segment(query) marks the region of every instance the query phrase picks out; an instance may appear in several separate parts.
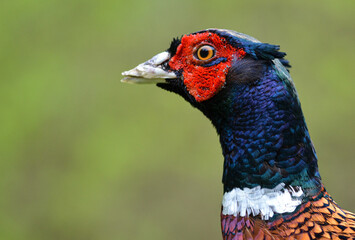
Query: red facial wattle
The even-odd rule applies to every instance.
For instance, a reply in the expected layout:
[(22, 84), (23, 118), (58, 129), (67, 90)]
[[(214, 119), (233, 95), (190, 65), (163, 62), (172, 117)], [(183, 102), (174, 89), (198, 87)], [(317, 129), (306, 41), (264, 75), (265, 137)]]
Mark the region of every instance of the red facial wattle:
[[(224, 86), (226, 80), (226, 76), (231, 65), (234, 59), (240, 59), (244, 57), (246, 53), (243, 49), (235, 48), (229, 44), (228, 45), (225, 39), (220, 37), (216, 34), (208, 32), (198, 33), (191, 35), (186, 35), (181, 39), (181, 43), (177, 49), (176, 53), (170, 60), (169, 65), (172, 70), (182, 70), (183, 81), (189, 93), (194, 97), (197, 102), (201, 102), (211, 98)], [(205, 61), (201, 60), (196, 57), (196, 52), (200, 47), (205, 45), (209, 45), (215, 49), (213, 57)]]

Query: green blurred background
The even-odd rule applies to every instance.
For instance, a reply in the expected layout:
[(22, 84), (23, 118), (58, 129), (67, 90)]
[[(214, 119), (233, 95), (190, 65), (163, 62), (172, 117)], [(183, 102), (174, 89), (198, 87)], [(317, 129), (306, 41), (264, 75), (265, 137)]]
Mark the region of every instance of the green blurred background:
[(354, 82), (355, 0), (281, 1), (190, 1), (186, 0), (174, 1), (152, 0), (148, 1), (38, 0), (9, 1), (3, 0), (0, 4), (0, 107), (0, 239), (54, 239), (220, 239), (219, 213), (222, 196), (222, 157), (217, 134), (207, 119), (178, 96), (161, 90), (154, 86), (137, 86), (120, 83), (121, 72), (131, 68), (168, 47), (173, 37), (211, 27), (226, 28), (246, 33), (268, 43), (280, 44), (283, 51), (287, 52), (292, 65), (291, 73), (297, 87), (313, 141), (317, 150), (321, 174), (328, 190), (340, 205), (355, 212), (354, 141), (355, 103)]

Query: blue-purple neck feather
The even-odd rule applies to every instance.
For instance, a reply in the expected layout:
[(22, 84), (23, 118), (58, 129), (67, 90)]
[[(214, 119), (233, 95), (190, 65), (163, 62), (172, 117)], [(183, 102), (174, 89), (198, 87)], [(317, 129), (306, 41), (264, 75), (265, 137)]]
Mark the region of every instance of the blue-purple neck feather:
[(240, 188), (260, 186), (267, 188), (273, 188), (280, 183), (284, 183), (288, 186), (301, 187), (307, 196), (311, 196), (317, 193), (321, 185), (317, 164), (317, 159), (294, 86), (286, 71), (276, 59), (269, 64), (263, 66), (261, 78), (252, 82), (228, 82), (226, 87), (216, 97), (205, 105), (201, 110), (211, 119), (219, 134), (224, 157), (224, 170), (223, 175), (224, 191), (229, 191), (236, 187)]

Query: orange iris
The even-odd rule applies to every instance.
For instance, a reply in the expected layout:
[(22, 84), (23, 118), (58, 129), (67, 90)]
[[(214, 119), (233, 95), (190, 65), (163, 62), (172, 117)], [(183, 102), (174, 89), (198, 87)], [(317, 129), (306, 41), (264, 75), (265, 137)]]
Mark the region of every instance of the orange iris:
[(213, 47), (209, 45), (204, 45), (200, 47), (197, 51), (197, 57), (199, 60), (203, 60), (203, 61), (211, 59), (214, 55), (215, 51)]

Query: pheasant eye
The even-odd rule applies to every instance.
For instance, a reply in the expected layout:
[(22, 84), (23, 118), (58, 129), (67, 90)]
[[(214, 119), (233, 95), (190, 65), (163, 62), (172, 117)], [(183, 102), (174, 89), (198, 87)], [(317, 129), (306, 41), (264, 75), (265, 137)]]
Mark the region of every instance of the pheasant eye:
[(202, 46), (198, 49), (196, 54), (198, 59), (201, 60), (208, 60), (212, 58), (215, 54), (215, 50), (212, 46), (208, 45), (203, 45), (205, 46)]

